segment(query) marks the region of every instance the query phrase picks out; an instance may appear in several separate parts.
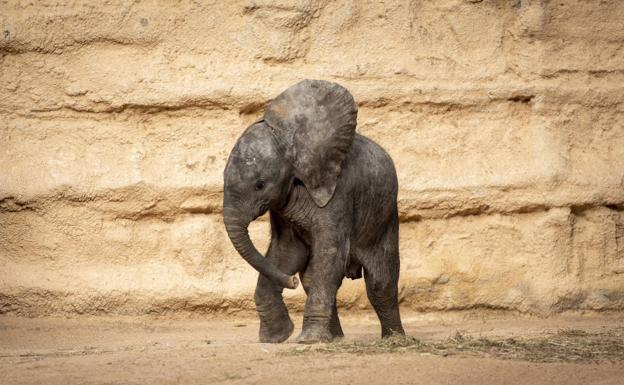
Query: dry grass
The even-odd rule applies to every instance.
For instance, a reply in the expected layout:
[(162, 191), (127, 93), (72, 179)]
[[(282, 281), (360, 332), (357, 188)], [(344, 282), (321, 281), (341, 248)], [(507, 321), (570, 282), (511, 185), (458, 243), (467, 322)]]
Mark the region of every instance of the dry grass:
[(474, 337), (460, 331), (445, 340), (425, 342), (409, 336), (394, 336), (390, 338), (368, 342), (340, 342), (299, 347), (283, 353), (285, 354), (330, 353), (369, 354), (409, 352), (442, 356), (456, 355), (486, 357), (515, 360), (522, 360), (534, 362), (601, 362), (608, 361), (613, 362), (624, 361), (624, 327), (619, 327), (590, 332), (577, 329), (562, 329), (539, 336), (495, 339), (495, 337)]

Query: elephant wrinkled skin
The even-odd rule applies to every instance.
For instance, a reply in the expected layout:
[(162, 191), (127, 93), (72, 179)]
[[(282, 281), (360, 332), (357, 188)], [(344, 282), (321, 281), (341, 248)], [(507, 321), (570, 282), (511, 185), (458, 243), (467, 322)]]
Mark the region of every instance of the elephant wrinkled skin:
[[(343, 335), (336, 308), (336, 294), (345, 276), (354, 279), (364, 276), (368, 297), (381, 321), (382, 337), (403, 332), (398, 303), (399, 252), (398, 245), (397, 176), (392, 160), (380, 146), (356, 132), (357, 107), (350, 93), (339, 84), (318, 80), (305, 80), (285, 90), (269, 104), (262, 119), (248, 127), (236, 143), (229, 157), (224, 174), (224, 220), (229, 237), (240, 255), (260, 273), (254, 297), (260, 319), (260, 342), (283, 342), (292, 334), (293, 325), (282, 297), (282, 288), (294, 288), (298, 285), (297, 272), (307, 295), (302, 331), (297, 341), (304, 343), (332, 340)], [(270, 210), (271, 242), (265, 258), (258, 251), (250, 240), (247, 230), (249, 223)]]

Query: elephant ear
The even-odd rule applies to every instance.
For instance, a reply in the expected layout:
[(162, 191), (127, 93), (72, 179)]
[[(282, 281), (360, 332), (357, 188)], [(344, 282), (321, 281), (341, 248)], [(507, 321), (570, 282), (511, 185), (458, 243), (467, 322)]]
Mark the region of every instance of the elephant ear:
[(286, 147), (286, 155), (293, 165), (296, 177), (302, 181), (317, 206), (324, 207), (333, 196), (341, 169), (341, 165), (351, 146), (355, 133), (357, 114), (357, 106), (352, 96), (344, 87), (332, 82), (317, 80), (305, 80), (288, 88), (271, 102), (265, 111), (264, 120), (274, 131), (278, 140)]

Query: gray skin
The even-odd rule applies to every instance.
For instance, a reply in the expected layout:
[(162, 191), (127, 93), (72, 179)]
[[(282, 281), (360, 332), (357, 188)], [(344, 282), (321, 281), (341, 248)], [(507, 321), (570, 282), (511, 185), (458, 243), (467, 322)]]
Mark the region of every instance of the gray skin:
[[(261, 323), (259, 335), (261, 342), (283, 342), (292, 334), (293, 325), (282, 297), (283, 288), (294, 288), (298, 285), (297, 272), (307, 295), (302, 331), (297, 340), (302, 343), (330, 341), (343, 335), (336, 307), (336, 294), (344, 277), (365, 279), (367, 295), (379, 318), (383, 338), (395, 333), (404, 334), (399, 313), (397, 284), (399, 275), (397, 190), (398, 186), (395, 168), (389, 155), (372, 140), (355, 133), (357, 107), (348, 91), (335, 83), (307, 79), (287, 89), (269, 105), (263, 119), (250, 126), (238, 140), (230, 155), (224, 174), (224, 220), (229, 237), (240, 255), (260, 272), (254, 298)], [(270, 211), (271, 242), (265, 258), (254, 247), (247, 233), (249, 222)]]

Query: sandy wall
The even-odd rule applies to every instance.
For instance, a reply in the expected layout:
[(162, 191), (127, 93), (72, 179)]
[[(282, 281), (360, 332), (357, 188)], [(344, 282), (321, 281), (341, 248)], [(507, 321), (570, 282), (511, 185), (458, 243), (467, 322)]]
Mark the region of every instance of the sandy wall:
[[(624, 310), (624, 1), (417, 0), (407, 1), (268, 1), (120, 1), (33, 2), (0, 0), (0, 311), (21, 314), (118, 313), (131, 314), (185, 311), (232, 311), (251, 308), (256, 273), (238, 257), (226, 237), (221, 217), (222, 173), (229, 150), (242, 130), (262, 113), (264, 104), (288, 86), (306, 77), (334, 80), (349, 88), (359, 104), (358, 130), (386, 147), (396, 163), (400, 181), (402, 307), (417, 310), (504, 309), (543, 314), (569, 309)], [(344, 282), (339, 301), (345, 307), (368, 307), (362, 280)], [(264, 219), (253, 224), (251, 232), (258, 245), (266, 248), (268, 227)], [(302, 308), (302, 289), (286, 293), (293, 308)]]

